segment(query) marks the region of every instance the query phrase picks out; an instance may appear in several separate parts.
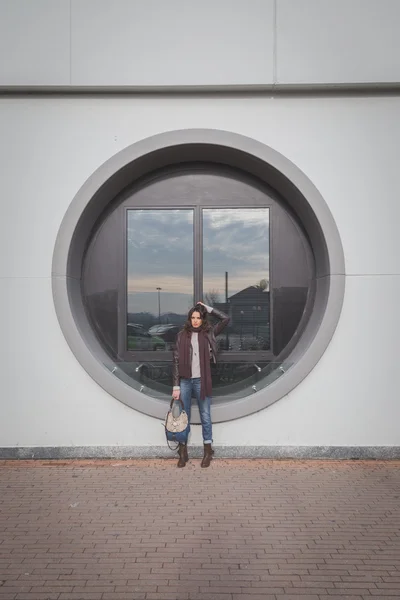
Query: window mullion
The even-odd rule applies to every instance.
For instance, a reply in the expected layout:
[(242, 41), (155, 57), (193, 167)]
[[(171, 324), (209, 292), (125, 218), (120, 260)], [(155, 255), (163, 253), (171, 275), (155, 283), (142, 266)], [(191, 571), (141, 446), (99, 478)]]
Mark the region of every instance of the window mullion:
[(203, 298), (203, 242), (202, 211), (200, 206), (196, 206), (194, 209), (194, 303), (195, 303)]

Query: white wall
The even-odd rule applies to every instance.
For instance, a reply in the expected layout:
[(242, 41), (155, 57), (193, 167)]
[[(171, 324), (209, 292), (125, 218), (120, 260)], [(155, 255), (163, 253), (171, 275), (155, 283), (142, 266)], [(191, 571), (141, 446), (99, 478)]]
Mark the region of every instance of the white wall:
[[(133, 411), (107, 394), (86, 374), (69, 349), (59, 327), (54, 310), (50, 282), (52, 253), (59, 225), (75, 193), (96, 168), (115, 153), (137, 140), (167, 130), (198, 127), (224, 129), (253, 137), (286, 155), (315, 183), (331, 209), (342, 238), (348, 275), (343, 313), (330, 346), (312, 373), (287, 397), (262, 412), (241, 420), (215, 425), (215, 444), (231, 445), (352, 445), (400, 445), (398, 391), (400, 384), (398, 357), (400, 270), (398, 179), (398, 157), (400, 142), (400, 100), (395, 97), (302, 98), (264, 97), (185, 97), (138, 96), (132, 97), (34, 97), (0, 99), (0, 163), (3, 169), (0, 184), (0, 311), (2, 318), (1, 355), (0, 446), (163, 445), (163, 431), (159, 421)], [(196, 425), (193, 442), (200, 442), (200, 428)]]
[(294, 85), (303, 84), (318, 84), (316, 85), (378, 82), (383, 83), (400, 82), (400, 38), (398, 34), (398, 28), (400, 16), (400, 3), (396, 0), (277, 0), (277, 83)]
[(400, 37), (397, 32), (400, 15), (400, 1), (394, 0), (207, 0), (80, 0), (0, 0), (0, 87), (23, 86), (78, 88), (88, 86), (96, 87), (171, 88), (183, 86), (263, 86), (400, 83)]

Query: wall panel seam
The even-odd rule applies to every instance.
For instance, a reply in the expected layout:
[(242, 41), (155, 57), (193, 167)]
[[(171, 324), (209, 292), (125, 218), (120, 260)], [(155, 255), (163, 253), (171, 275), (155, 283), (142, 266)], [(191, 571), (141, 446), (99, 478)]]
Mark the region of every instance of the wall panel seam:
[(69, 0), (69, 84), (71, 87), (72, 83), (72, 0)]
[(273, 90), (277, 83), (277, 0), (273, 0)]
[(399, 277), (400, 273), (350, 273), (346, 272), (345, 277), (349, 278), (352, 277)]

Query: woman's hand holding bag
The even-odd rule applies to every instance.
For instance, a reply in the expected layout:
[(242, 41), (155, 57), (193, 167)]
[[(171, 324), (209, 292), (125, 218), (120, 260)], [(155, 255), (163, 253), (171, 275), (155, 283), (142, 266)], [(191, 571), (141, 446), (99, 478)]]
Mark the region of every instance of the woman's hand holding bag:
[(189, 420), (182, 401), (181, 399), (175, 400), (173, 397), (170, 404), (170, 409), (166, 415), (165, 424), (165, 432), (168, 445), (172, 451), (172, 449), (169, 444), (170, 440), (178, 443), (186, 444), (190, 428)]

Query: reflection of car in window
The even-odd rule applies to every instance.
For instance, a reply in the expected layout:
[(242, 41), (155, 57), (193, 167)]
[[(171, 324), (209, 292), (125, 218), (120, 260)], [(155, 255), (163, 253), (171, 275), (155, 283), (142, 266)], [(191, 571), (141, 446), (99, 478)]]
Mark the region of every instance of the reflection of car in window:
[(161, 338), (167, 342), (175, 342), (176, 336), (182, 327), (176, 325), (170, 324), (154, 326), (149, 329), (149, 333), (153, 336), (155, 335)]
[(149, 328), (148, 333), (150, 333), (152, 335), (157, 335), (160, 329), (161, 330), (166, 326), (164, 325), (153, 325), (153, 326)]
[(135, 324), (127, 324), (127, 344), (128, 350), (165, 350), (166, 346), (165, 341), (161, 337), (155, 336), (150, 335), (150, 333), (144, 330), (143, 326)]

